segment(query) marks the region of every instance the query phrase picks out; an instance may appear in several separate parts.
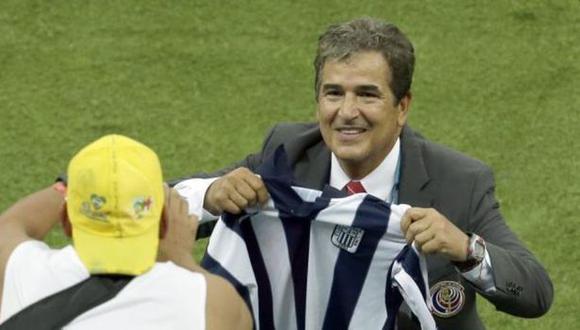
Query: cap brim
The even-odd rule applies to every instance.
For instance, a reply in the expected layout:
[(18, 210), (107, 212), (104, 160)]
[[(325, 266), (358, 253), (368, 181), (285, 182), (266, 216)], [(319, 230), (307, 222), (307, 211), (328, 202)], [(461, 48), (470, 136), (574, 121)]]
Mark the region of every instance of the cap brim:
[(139, 275), (144, 273), (150, 269), (154, 264), (156, 260), (159, 241), (159, 226), (153, 226), (138, 236), (117, 238), (113, 237), (99, 236), (77, 229), (73, 228), (73, 240), (75, 249), (81, 260), (91, 274), (112, 274)]

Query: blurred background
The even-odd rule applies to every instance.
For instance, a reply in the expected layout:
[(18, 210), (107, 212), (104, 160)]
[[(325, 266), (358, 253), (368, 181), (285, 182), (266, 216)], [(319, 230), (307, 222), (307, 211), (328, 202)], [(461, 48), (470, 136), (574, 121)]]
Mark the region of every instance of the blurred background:
[[(69, 158), (84, 145), (107, 133), (121, 133), (142, 141), (159, 153), (167, 179), (219, 168), (259, 149), (266, 130), (279, 121), (314, 121), (313, 61), (317, 38), (328, 25), (361, 16), (379, 17), (397, 24), (415, 44), (417, 58), (410, 125), (434, 141), (445, 144), (486, 162), (495, 170), (498, 197), (508, 223), (548, 269), (555, 284), (555, 301), (549, 314), (537, 320), (518, 319), (498, 312), (482, 299), (479, 307), (489, 329), (576, 329), (579, 325), (580, 247), (580, 131), (580, 2), (576, 0), (537, 0), (431, 1), (427, 0), (373, 1), (176, 1), (128, 0), (120, 1), (4, 0), (0, 1), (0, 207), (1, 211), (24, 195), (52, 183), (58, 174), (65, 171)], [(55, 246), (67, 243), (60, 230), (55, 230), (47, 240)], [(202, 241), (195, 255), (200, 256), (205, 245)]]

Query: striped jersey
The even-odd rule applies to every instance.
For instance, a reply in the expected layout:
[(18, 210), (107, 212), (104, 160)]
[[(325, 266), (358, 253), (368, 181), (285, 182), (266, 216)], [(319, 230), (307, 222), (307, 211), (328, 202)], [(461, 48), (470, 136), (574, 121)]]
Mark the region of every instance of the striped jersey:
[(292, 186), (292, 173), (287, 163), (284, 151), (280, 148), (275, 152), (274, 157), (264, 163), (259, 171), (271, 197), (267, 204), (255, 210), (248, 210), (238, 215), (225, 214), (218, 222), (211, 237), (202, 265), (211, 272), (224, 276), (233, 284), (249, 306), (257, 329), (394, 329), (398, 308), (404, 299), (419, 321), (423, 329), (436, 329), (435, 323), (429, 310), (426, 264), (423, 256), (407, 244), (400, 230), (400, 220), (408, 205), (391, 205), (369, 194), (355, 194), (350, 196), (329, 187), (321, 191)]

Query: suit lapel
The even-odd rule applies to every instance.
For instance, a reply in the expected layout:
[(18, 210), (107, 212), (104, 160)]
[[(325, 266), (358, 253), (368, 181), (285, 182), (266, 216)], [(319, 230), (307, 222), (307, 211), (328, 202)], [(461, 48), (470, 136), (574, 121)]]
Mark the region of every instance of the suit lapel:
[(285, 143), (285, 147), (289, 161), (293, 168), (295, 183), (296, 185), (313, 189), (322, 190), (324, 186), (328, 183), (330, 174), (330, 151), (326, 146), (322, 138), (318, 125), (314, 125), (300, 134), (293, 139)]
[(302, 178), (298, 183), (303, 186), (319, 190), (322, 190), (326, 184), (328, 184), (330, 177), (330, 151), (326, 146), (322, 140), (321, 142), (308, 150), (306, 154), (307, 161), (297, 163), (294, 171), (297, 178)]
[(405, 126), (401, 135), (401, 173), (399, 197), (399, 202), (419, 207), (431, 207), (433, 204), (433, 195), (430, 193), (429, 184), (430, 179), (426, 170), (423, 158), (421, 145), (421, 138), (407, 126)]

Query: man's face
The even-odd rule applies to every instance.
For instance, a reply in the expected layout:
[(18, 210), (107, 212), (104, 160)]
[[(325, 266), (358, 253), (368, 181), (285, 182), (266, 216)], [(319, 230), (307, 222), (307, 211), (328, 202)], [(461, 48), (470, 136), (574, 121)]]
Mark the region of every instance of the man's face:
[(406, 120), (410, 101), (410, 95), (406, 96), (397, 104), (389, 85), (391, 75), (389, 65), (378, 51), (356, 53), (344, 60), (329, 59), (325, 63), (321, 73), (321, 81), (319, 95), (317, 116), (324, 141), (329, 148), (337, 157), (343, 169), (352, 179), (359, 179), (367, 175), (380, 164), (392, 148)]

